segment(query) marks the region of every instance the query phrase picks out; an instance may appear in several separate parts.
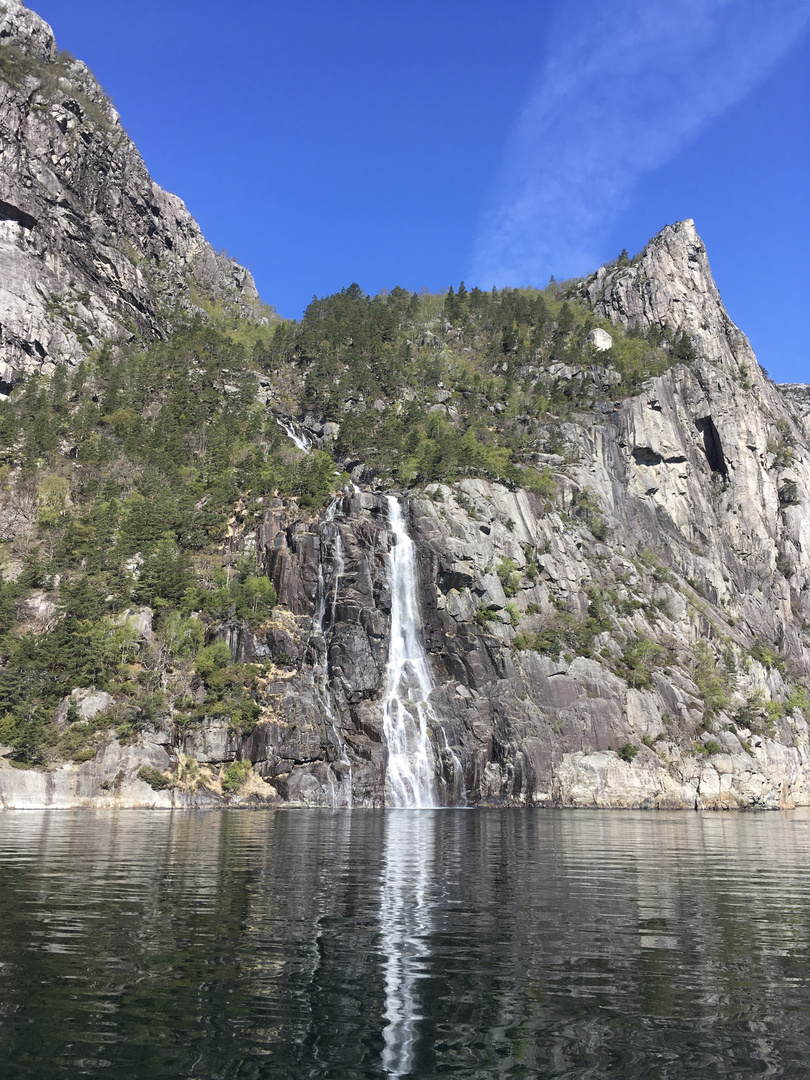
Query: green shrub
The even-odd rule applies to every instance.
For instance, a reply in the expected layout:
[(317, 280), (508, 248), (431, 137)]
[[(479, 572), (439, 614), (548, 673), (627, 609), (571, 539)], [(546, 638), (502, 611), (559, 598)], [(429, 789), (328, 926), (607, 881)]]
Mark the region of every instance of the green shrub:
[(142, 765), (138, 772), (138, 778), (144, 781), (156, 791), (168, 789), (174, 786), (174, 779), (150, 765)]
[(253, 770), (252, 762), (245, 760), (232, 762), (225, 770), (222, 782), (223, 790), (229, 794), (236, 794), (243, 787)]
[(746, 699), (744, 703), (734, 714), (734, 720), (737, 725), (755, 731), (760, 727), (765, 709), (765, 697), (761, 690), (754, 690)]
[(703, 700), (706, 715), (711, 716), (728, 707), (730, 700), (728, 692), (728, 679), (726, 675), (720, 672), (714, 653), (706, 640), (699, 640), (694, 647), (695, 664), (694, 679)]
[(756, 641), (749, 651), (751, 657), (761, 663), (768, 669), (775, 669), (784, 675), (786, 668), (785, 662), (776, 649), (761, 641)]
[(229, 647), (224, 641), (217, 641), (199, 651), (195, 660), (194, 667), (196, 674), (207, 683), (213, 675), (230, 664), (232, 659)]
[(497, 569), (497, 573), (503, 587), (505, 595), (509, 598), (514, 597), (520, 589), (521, 579), (517, 565), (512, 559), (507, 557), (500, 561)]
[(489, 608), (482, 604), (478, 606), (475, 618), (476, 622), (479, 626), (484, 627), (488, 624), (497, 620), (497, 613), (494, 609)]
[(549, 656), (557, 657), (564, 652), (579, 656), (591, 657), (594, 637), (604, 629), (597, 619), (590, 617), (584, 621), (579, 620), (566, 611), (560, 611), (546, 625), (536, 632), (517, 633), (513, 641), (513, 647), (519, 650), (533, 650)]
[(799, 684), (794, 684), (790, 689), (786, 698), (785, 707), (787, 712), (792, 712), (799, 709), (803, 712), (810, 710), (810, 697), (806, 688)]
[(509, 616), (511, 625), (515, 627), (519, 624), (521, 616), (519, 611), (515, 603), (511, 601), (506, 603), (505, 608)]
[(175, 659), (183, 659), (196, 654), (204, 642), (204, 626), (201, 620), (196, 617), (184, 618), (179, 611), (173, 611), (167, 617), (161, 630), (161, 636), (166, 646), (169, 656)]
[(646, 637), (640, 636), (628, 641), (615, 664), (615, 673), (626, 680), (630, 686), (640, 689), (646, 689), (652, 687), (652, 675), (654, 670), (662, 665), (666, 659), (666, 651), (660, 646)]
[(639, 747), (636, 745), (629, 742), (624, 742), (617, 752), (618, 756), (623, 760), (629, 763), (633, 761), (639, 752)]

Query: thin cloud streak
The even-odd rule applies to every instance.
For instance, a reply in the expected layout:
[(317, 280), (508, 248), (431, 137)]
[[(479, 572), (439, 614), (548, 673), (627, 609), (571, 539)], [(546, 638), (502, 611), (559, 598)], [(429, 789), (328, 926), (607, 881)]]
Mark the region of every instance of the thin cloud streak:
[(583, 273), (598, 265), (600, 238), (625, 204), (640, 176), (670, 160), (707, 122), (737, 101), (764, 75), (806, 29), (810, 20), (810, 0), (621, 0), (608, 5), (591, 2), (559, 6), (550, 34), (547, 58), (536, 87), (522, 113), (507, 152), (493, 208), (485, 215), (477, 242), (471, 279), (483, 287), (545, 283), (551, 271), (561, 278)]

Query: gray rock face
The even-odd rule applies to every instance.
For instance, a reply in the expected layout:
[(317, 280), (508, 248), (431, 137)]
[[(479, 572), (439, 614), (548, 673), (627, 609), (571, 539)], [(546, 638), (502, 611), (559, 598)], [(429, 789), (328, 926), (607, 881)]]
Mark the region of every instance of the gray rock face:
[(599, 351), (608, 351), (612, 346), (613, 340), (610, 334), (606, 331), (600, 328), (595, 328), (588, 333), (587, 340)]
[[(783, 393), (763, 376), (744, 337), (723, 310), (701, 243), (689, 222), (665, 229), (635, 264), (600, 274), (588, 285), (595, 303), (615, 321), (687, 330), (696, 346), (698, 359), (674, 367), (601, 416), (565, 425), (573, 463), (556, 459), (558, 492), (554, 501), (477, 479), (430, 487), (406, 507), (419, 554), (420, 607), (434, 681), (435, 744), (443, 800), (457, 800), (450, 760), (461, 762), (468, 804), (729, 808), (790, 806), (808, 803), (807, 725), (798, 688), (810, 669), (804, 622), (810, 622), (807, 494), (810, 489), (802, 387)], [(386, 575), (387, 532), (382, 501), (366, 494), (342, 500), (332, 522), (302, 523), (281, 503), (269, 511), (259, 537), (266, 567), (299, 628), (296, 635), (238, 647), (296, 656), (296, 670), (277, 686), (279, 709), (251, 738), (250, 753), (260, 773), (273, 776), (282, 799), (310, 804), (345, 797), (345, 767), (351, 765), (354, 804), (378, 805), (382, 801), (385, 761), (378, 703), (385, 676), (389, 611)], [(335, 530), (341, 535), (344, 563), (321, 646), (306, 622), (318, 607), (319, 570), (329, 589)], [(631, 666), (635, 648), (652, 649), (658, 658), (641, 677)], [(586, 626), (598, 622), (587, 644), (571, 639), (570, 625)], [(327, 709), (317, 687), (320, 655), (326, 655)], [(602, 527), (580, 509), (585, 491), (601, 517)], [(560, 646), (530, 647), (557, 633)]]
[[(470, 805), (735, 808), (810, 805), (806, 680), (810, 672), (810, 391), (804, 385), (778, 389), (762, 374), (747, 340), (726, 315), (692, 222), (665, 228), (634, 263), (602, 269), (583, 286), (596, 311), (615, 325), (687, 331), (698, 354), (626, 396), (560, 424), (566, 454), (545, 456), (557, 489), (542, 495), (481, 480), (434, 484), (402, 503), (417, 552), (419, 625), (431, 669), (432, 740), (440, 802)], [(341, 497), (314, 519), (290, 500), (270, 501), (256, 534), (229, 536), (232, 553), (253, 550), (278, 592), (279, 605), (260, 632), (232, 622), (216, 629), (239, 662), (262, 664), (260, 714), (254, 730), (241, 732), (220, 715), (177, 730), (170, 715), (127, 746), (109, 732), (99, 735), (93, 759), (48, 771), (13, 769), (0, 748), (0, 806), (15, 807), (222, 805), (228, 764), (249, 759), (254, 770), (237, 799), (261, 805), (382, 806), (387, 756), (381, 709), (391, 632), (390, 531), (383, 494), (366, 490)], [(172, 309), (193, 304), (195, 292), (248, 307), (256, 293), (246, 272), (214, 255), (180, 201), (154, 186), (113, 110), (84, 66), (57, 53), (49, 27), (15, 0), (0, 5), (0, 311), (1, 385), (59, 362), (74, 363), (104, 337), (163, 333)], [(546, 374), (556, 380), (595, 381), (609, 395), (622, 375), (605, 367), (553, 365)], [(81, 718), (90, 721), (113, 707), (111, 696), (84, 689), (71, 696)], [(30, 626), (43, 629), (58, 615), (43, 592), (27, 600)], [(150, 610), (124, 613), (141, 643), (152, 637)], [(304, 425), (319, 445), (338, 431), (315, 416)], [(609, 348), (610, 333), (598, 331), (592, 343)], [(363, 483), (366, 469), (356, 464), (352, 480)]]
[(713, 363), (724, 365), (727, 376), (751, 379), (758, 367), (754, 354), (745, 336), (733, 323), (726, 312), (711, 273), (705, 248), (690, 218), (665, 228), (650, 243), (635, 263), (622, 267), (602, 267), (588, 283), (587, 294), (597, 313), (625, 327), (669, 326), (673, 330), (686, 330), (690, 335), (700, 356)]
[(85, 65), (57, 50), (51, 28), (18, 0), (5, 0), (0, 11), (0, 392), (28, 373), (51, 370), (55, 363), (75, 364), (104, 339), (128, 340), (135, 332), (149, 337), (165, 335), (175, 310), (193, 308), (198, 296), (234, 304), (246, 312), (254, 309), (257, 295), (250, 273), (214, 252), (180, 199), (162, 190), (150, 177), (139, 154), (121, 126), (118, 115)]

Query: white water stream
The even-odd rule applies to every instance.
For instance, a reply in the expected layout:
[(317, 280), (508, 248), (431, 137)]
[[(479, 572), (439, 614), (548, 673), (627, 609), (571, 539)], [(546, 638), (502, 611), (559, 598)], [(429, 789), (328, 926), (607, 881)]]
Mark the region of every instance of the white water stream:
[(434, 754), (431, 739), (431, 730), (436, 721), (428, 700), (432, 687), (427, 660), (419, 635), (420, 623), (414, 549), (398, 500), (389, 494), (386, 499), (393, 542), (389, 558), (389, 575), (391, 594), (391, 626), (383, 711), (383, 728), (388, 750), (388, 759), (385, 786), (385, 803), (390, 807), (413, 808), (435, 807), (437, 803)]
[(277, 417), (277, 423), (285, 433), (294, 443), (298, 449), (308, 454), (311, 449), (311, 442), (302, 431), (297, 431), (292, 421), (285, 421)]

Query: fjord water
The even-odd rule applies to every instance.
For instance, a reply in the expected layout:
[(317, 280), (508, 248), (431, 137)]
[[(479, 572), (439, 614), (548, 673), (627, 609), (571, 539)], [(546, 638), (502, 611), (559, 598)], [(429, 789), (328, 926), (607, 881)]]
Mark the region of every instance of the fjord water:
[(133, 811), (4, 812), (0, 821), (0, 1074), (8, 1080), (24, 1077), (216, 1078), (553, 1077), (656, 1080), (805, 1076), (810, 1043), (810, 817), (808, 813), (734, 814), (491, 810), (156, 813)]

